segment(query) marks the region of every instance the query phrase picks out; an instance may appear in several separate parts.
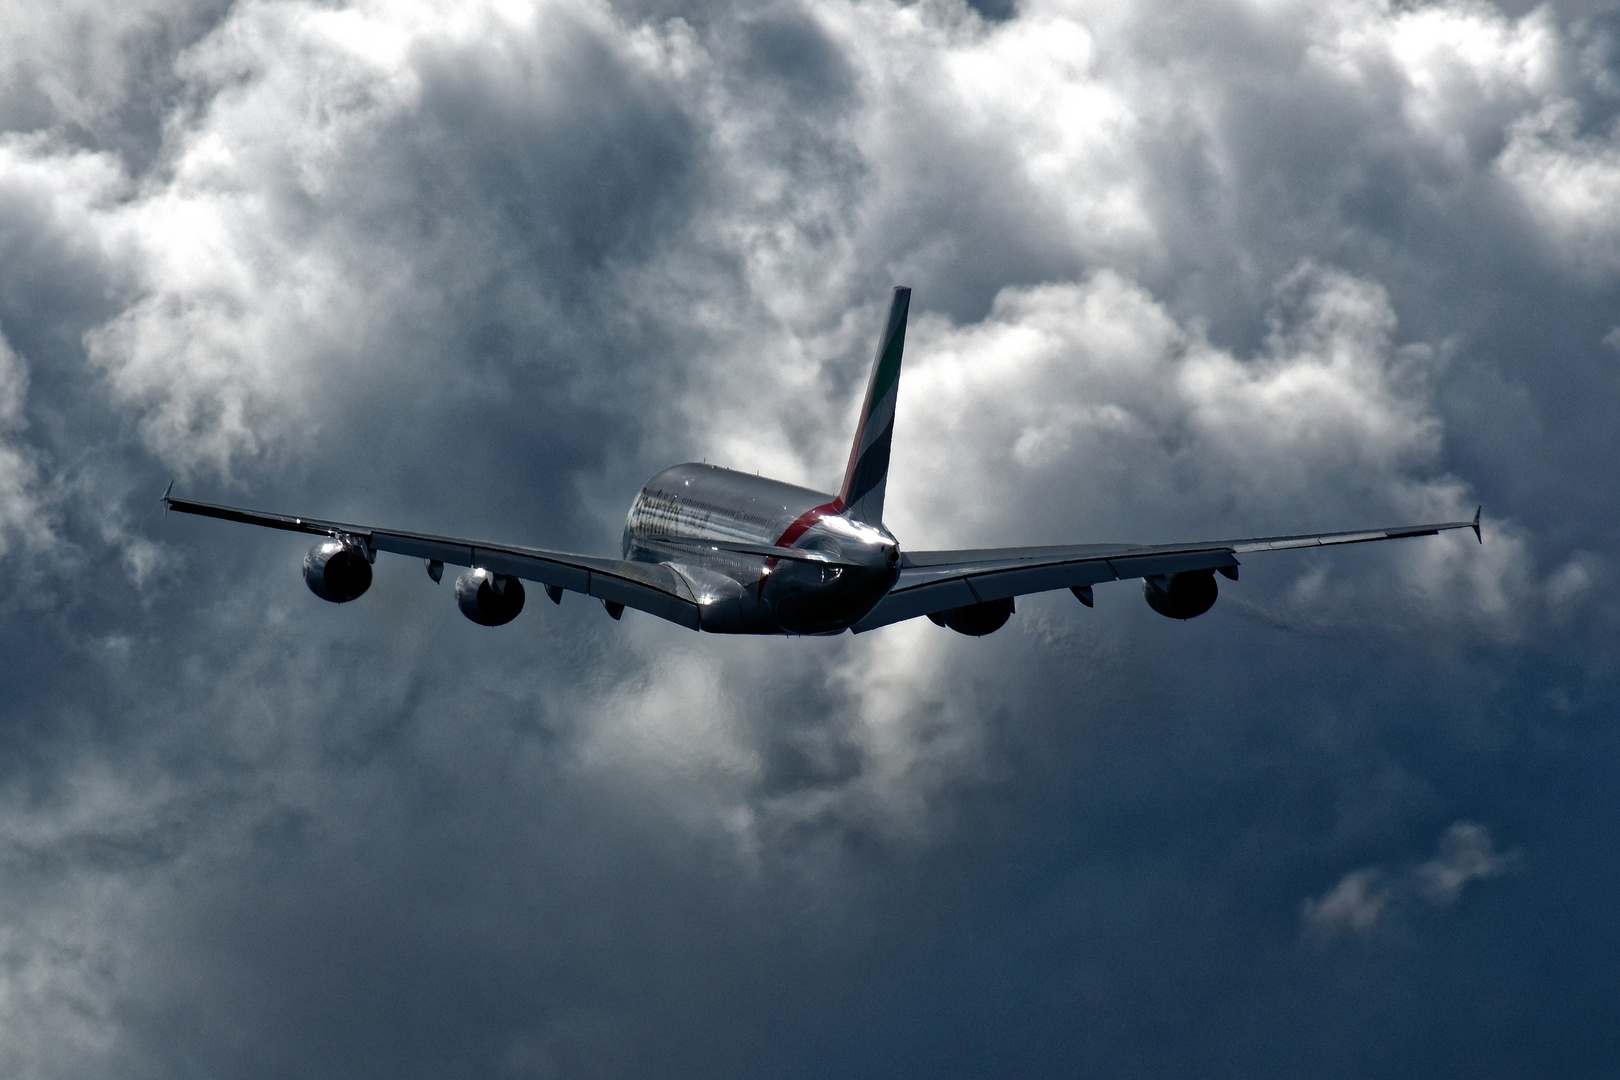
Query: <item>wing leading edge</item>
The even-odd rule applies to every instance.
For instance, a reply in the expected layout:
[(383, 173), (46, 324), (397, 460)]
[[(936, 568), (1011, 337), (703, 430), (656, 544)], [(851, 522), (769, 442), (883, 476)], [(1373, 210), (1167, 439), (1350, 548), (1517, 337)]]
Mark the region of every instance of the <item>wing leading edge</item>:
[(372, 552), (389, 552), (460, 566), (474, 566), (559, 589), (590, 595), (610, 604), (623, 604), (695, 630), (699, 628), (699, 608), (683, 582), (676, 573), (661, 565), (592, 557), (418, 533), (376, 529), (366, 526), (263, 512), (173, 498), (166, 493), (162, 501), (169, 510), (312, 535), (354, 538)]
[(1438, 534), (1443, 531), (1471, 528), (1480, 539), (1480, 511), (1470, 520), (1378, 529), (1149, 546), (1110, 544), (920, 552), (905, 554), (899, 580), (875, 609), (852, 628), (856, 634), (915, 617), (989, 601), (1066, 588), (1080, 589), (1104, 582), (1203, 570), (1219, 571), (1235, 578), (1239, 554), (1347, 544)]

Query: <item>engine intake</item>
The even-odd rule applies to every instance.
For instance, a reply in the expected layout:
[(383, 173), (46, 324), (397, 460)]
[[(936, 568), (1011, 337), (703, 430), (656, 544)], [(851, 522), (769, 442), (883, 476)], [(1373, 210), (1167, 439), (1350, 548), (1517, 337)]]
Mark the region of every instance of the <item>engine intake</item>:
[(1196, 617), (1208, 611), (1216, 602), (1218, 591), (1213, 570), (1197, 570), (1144, 578), (1143, 593), (1148, 604), (1155, 612), (1170, 618), (1185, 620)]
[(469, 620), (484, 626), (498, 626), (511, 622), (523, 609), (526, 597), (522, 583), (515, 577), (497, 574), (482, 568), (472, 568), (462, 573), (455, 582), (455, 596), (459, 609)]
[(321, 599), (335, 603), (344, 603), (355, 599), (367, 591), (372, 581), (372, 569), (364, 549), (353, 541), (332, 537), (313, 546), (303, 560), (303, 575), (310, 590)]
[(1001, 628), (1015, 612), (1014, 598), (1009, 597), (946, 610), (929, 614), (928, 618), (936, 624), (968, 636), (985, 636)]

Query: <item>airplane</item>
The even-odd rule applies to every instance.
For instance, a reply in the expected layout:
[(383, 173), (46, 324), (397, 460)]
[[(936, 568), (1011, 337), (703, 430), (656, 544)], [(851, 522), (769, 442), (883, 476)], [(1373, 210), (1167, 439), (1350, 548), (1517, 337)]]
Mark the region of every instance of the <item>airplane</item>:
[(377, 552), (421, 557), (433, 582), (440, 582), (446, 564), (466, 567), (453, 584), (459, 610), (474, 623), (493, 627), (511, 622), (525, 607), (523, 580), (539, 584), (555, 604), (569, 591), (597, 598), (615, 621), (630, 607), (694, 630), (723, 634), (827, 635), (865, 632), (920, 616), (965, 636), (986, 636), (1007, 624), (1018, 596), (1067, 589), (1086, 607), (1094, 606), (1094, 585), (1139, 578), (1147, 604), (1160, 615), (1184, 621), (1205, 613), (1218, 599), (1217, 574), (1236, 582), (1240, 555), (1424, 536), (1470, 527), (1482, 544), (1479, 510), (1471, 520), (1338, 532), (1154, 545), (1120, 543), (906, 552), (882, 522), (910, 288), (896, 287), (877, 351), (842, 484), (835, 495), (703, 463), (678, 464), (652, 477), (635, 497), (623, 531), (622, 558), (597, 557), (249, 510), (171, 497), (172, 483), (162, 498), (167, 510), (321, 536), (302, 561), (308, 589), (323, 600), (346, 604), (368, 591)]

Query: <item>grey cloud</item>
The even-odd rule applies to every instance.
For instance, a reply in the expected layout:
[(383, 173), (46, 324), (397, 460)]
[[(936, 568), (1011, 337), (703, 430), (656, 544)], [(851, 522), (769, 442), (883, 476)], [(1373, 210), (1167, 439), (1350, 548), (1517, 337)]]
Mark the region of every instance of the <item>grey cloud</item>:
[(806, 13), (789, 8), (778, 12), (767, 12), (745, 20), (741, 27), (743, 40), (746, 44), (744, 76), (754, 83), (780, 83), (795, 109), (812, 108), (825, 102), (835, 104), (847, 99), (853, 90), (853, 75), (847, 62), (814, 19)]
[(81, 146), (118, 155), (136, 172), (151, 166), (160, 153), (164, 127), (172, 111), (183, 104), (183, 84), (172, 68), (176, 53), (217, 27), (230, 7), (221, 0), (142, 0), (109, 8), (96, 2), (69, 2), (47, 5), (13, 4), (6, 9), (7, 39), (0, 51), (0, 129), (9, 132), (47, 132)]
[[(1357, 1075), (1601, 1075), (1614, 1054), (1590, 1009), (1612, 1010), (1614, 871), (1590, 825), (1614, 816), (1613, 382), (1611, 212), (1612, 20), (1545, 13), (1514, 22), (1481, 5), (1214, 4), (1097, 8), (1026, 2), (987, 22), (962, 5), (333, 5), (292, 2), (92, 10), (94, 68), (74, 68), (66, 22), (31, 15), (32, 58), (7, 52), (0, 169), (0, 325), (16, 359), (4, 444), (34, 469), (17, 515), (52, 538), (10, 546), (0, 590), (1, 1071), (18, 1076), (871, 1075)], [(971, 642), (920, 624), (851, 640), (731, 641), (698, 637), (571, 597), (496, 632), (470, 625), (410, 560), (379, 560), (374, 590), (354, 605), (324, 606), (297, 579), (298, 539), (156, 514), (163, 483), (256, 505), (587, 550), (611, 550), (635, 485), (670, 460), (704, 457), (824, 486), (836, 477), (886, 288), (902, 277), (917, 288), (889, 502), (907, 545), (1178, 537), (1468, 512), (1486, 502), (1488, 540), (1251, 559), (1208, 617), (1171, 626), (1124, 587), (1026, 601), (1005, 633)], [(1468, 813), (1535, 856), (1536, 873), (1482, 888), (1512, 862), (1479, 826), (1441, 827)], [(1368, 947), (1300, 948), (1302, 917)]]

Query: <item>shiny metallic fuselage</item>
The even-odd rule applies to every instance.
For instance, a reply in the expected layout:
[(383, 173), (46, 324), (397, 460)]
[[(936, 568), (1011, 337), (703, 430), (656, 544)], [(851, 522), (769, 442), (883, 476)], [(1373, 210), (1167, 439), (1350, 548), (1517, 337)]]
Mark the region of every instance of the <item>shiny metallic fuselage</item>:
[[(624, 559), (667, 565), (682, 577), (700, 608), (702, 629), (710, 632), (768, 634), (832, 634), (847, 629), (871, 610), (893, 585), (899, 574), (898, 545), (888, 531), (840, 516), (835, 496), (706, 464), (687, 463), (664, 470), (646, 484), (633, 503), (622, 538)], [(835, 566), (719, 550), (702, 542), (791, 547), (823, 553), (840, 564)]]

